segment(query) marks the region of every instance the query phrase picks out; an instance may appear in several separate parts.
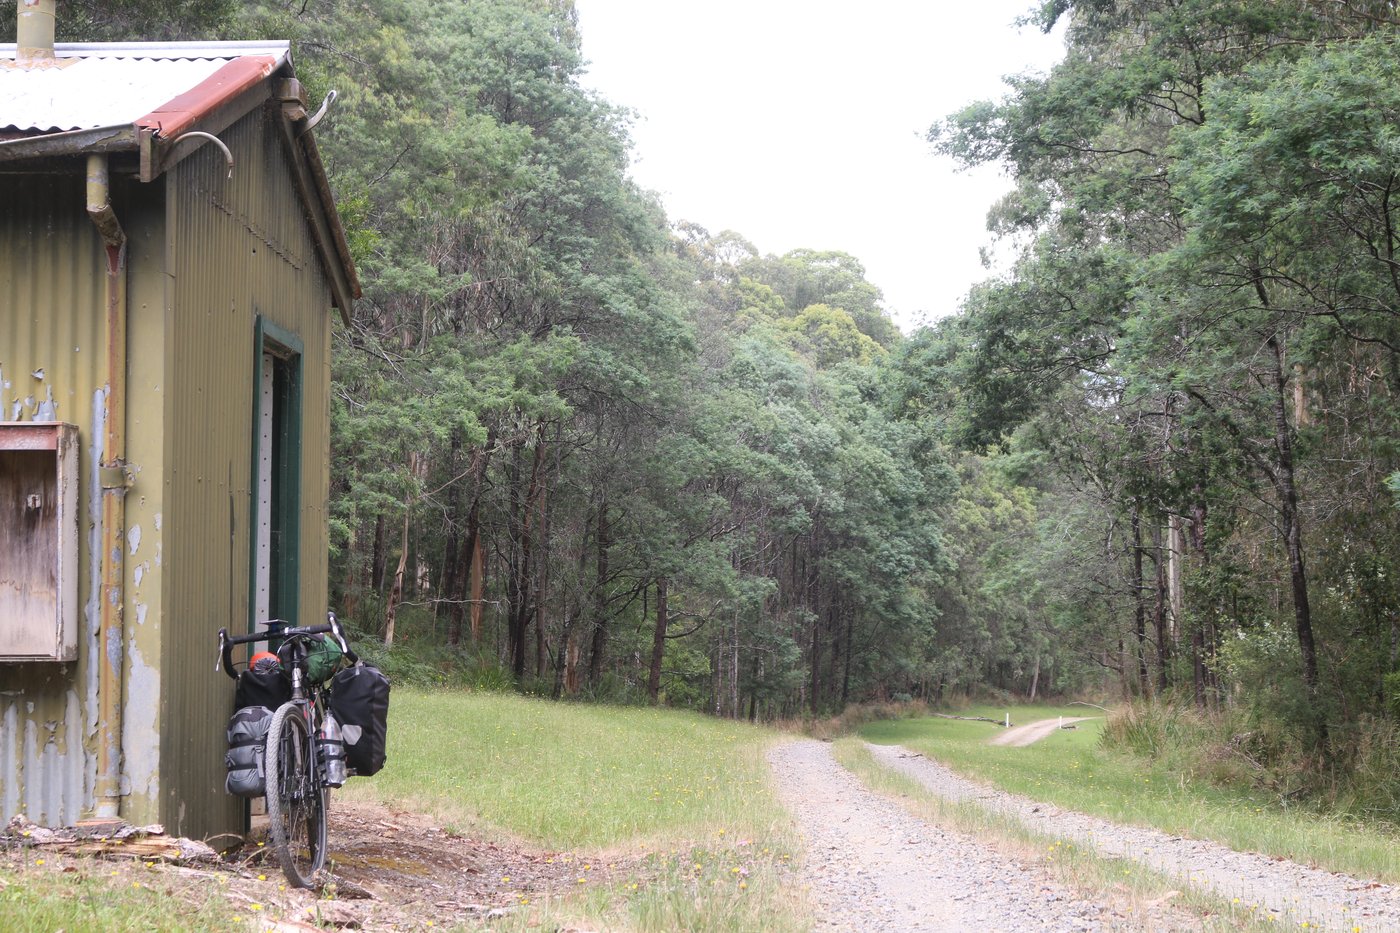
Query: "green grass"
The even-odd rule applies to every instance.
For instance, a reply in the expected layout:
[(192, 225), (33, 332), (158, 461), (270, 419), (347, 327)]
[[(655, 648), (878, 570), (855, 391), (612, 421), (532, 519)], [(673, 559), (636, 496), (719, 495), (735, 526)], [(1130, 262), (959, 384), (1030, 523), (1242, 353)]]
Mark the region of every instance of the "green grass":
[(0, 927), (8, 933), (49, 933), (60, 929), (69, 933), (109, 933), (113, 931), (246, 931), (250, 926), (240, 920), (215, 890), (193, 904), (188, 897), (176, 897), (163, 891), (164, 878), (156, 872), (147, 880), (127, 875), (119, 882), (110, 877), (119, 873), (108, 864), (92, 860), (62, 859), (29, 853), (22, 862), (0, 866)]
[(582, 849), (641, 858), (636, 878), (604, 889), (586, 888), (564, 901), (536, 903), (524, 926), (579, 912), (605, 929), (700, 930), (804, 929), (806, 906), (784, 881), (786, 863), (799, 845), (789, 818), (774, 796), (764, 752), (778, 734), (750, 726), (674, 711), (563, 704), (511, 695), (395, 689), (391, 704), (387, 766), (370, 780), (352, 780), (342, 793), (351, 799), (370, 800), (429, 813), (453, 830), (517, 837), (545, 849)]
[[(1084, 721), (1075, 731), (1062, 731), (1023, 749), (987, 745), (999, 729), (988, 723), (923, 718), (870, 723), (859, 734), (875, 744), (904, 744), (936, 759), (964, 774), (1026, 796), (1125, 823), (1151, 826), (1173, 834), (1215, 840), (1240, 850), (1260, 852), (1388, 883), (1400, 883), (1400, 837), (1389, 829), (1279, 806), (1275, 798), (1237, 787), (1220, 787), (1184, 777), (1139, 759), (1107, 751), (1098, 744), (1104, 720)], [(1081, 716), (1099, 711), (1078, 707), (1012, 707), (1013, 725), (1056, 716)], [(1002, 718), (1005, 708), (978, 707), (961, 714)]]

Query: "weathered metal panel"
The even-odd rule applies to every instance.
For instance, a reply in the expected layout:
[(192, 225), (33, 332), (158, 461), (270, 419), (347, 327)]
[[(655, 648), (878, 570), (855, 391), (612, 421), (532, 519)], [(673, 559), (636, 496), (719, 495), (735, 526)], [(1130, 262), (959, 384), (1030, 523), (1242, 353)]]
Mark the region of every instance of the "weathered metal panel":
[(223, 795), (225, 728), (232, 704), (232, 682), (212, 672), (217, 629), (248, 630), (249, 600), (255, 333), (257, 315), (298, 336), (303, 343), (302, 488), (299, 598), (303, 622), (317, 621), (325, 610), (327, 559), (325, 546), (329, 409), (330, 294), (271, 117), (259, 108), (221, 134), (236, 160), (231, 180), (221, 154), (211, 146), (185, 159), (169, 174), (168, 249), (172, 296), (168, 337), (170, 418), (165, 438), (169, 471), (164, 556), (167, 590), (162, 666), (167, 671), (199, 672), (198, 676), (166, 677), (161, 758), (179, 765), (165, 768), (163, 819), (171, 828), (188, 835), (207, 836), (242, 830), (243, 802)]
[(101, 315), (104, 279), (97, 235), (84, 210), (84, 178), (80, 175), (31, 177), (0, 175), (0, 322), (0, 417), (12, 421), (66, 421), (79, 425), (80, 464), (79, 503), (79, 660), (70, 664), (36, 663), (0, 664), (0, 813), (5, 818), (20, 811), (40, 823), (74, 822), (91, 808), (95, 768), (93, 739), (96, 726), (96, 668), (88, 660), (94, 656), (97, 618), (95, 597), (99, 575), (95, 542), (100, 511), (95, 469), (102, 432), (93, 430), (95, 418), (100, 420), (104, 372)]
[(0, 126), (39, 131), (70, 130), (132, 123), (208, 78), (227, 63), (223, 60), (157, 60), (90, 58), (74, 61), (69, 67), (27, 70), (0, 68)]

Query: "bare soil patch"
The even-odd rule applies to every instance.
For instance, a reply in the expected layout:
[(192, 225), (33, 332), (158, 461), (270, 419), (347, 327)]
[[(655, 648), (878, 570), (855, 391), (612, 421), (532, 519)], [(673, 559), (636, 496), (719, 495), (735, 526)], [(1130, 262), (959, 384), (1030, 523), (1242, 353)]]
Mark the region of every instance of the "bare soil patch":
[[(631, 858), (539, 849), (527, 844), (485, 840), (450, 832), (422, 814), (370, 804), (333, 801), (331, 810), (329, 881), (320, 893), (289, 888), (269, 847), (255, 837), (219, 862), (181, 865), (111, 854), (98, 858), (22, 849), (18, 846), (0, 846), (0, 866), (105, 877), (122, 889), (140, 885), (192, 903), (202, 903), (214, 894), (227, 900), (234, 915), (262, 921), (262, 928), (280, 933), (329, 927), (370, 930), (422, 930), (491, 920), (510, 912), (527, 911), (543, 897), (562, 895), (585, 884), (608, 885), (623, 872), (635, 872), (641, 867)], [(36, 868), (36, 856), (45, 860)]]

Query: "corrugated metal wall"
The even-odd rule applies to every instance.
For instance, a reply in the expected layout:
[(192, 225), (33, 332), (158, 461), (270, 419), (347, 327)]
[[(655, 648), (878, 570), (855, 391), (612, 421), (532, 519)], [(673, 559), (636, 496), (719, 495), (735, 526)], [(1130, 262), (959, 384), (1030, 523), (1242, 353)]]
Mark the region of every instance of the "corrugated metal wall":
[[(84, 208), (84, 174), (77, 171), (39, 176), (0, 175), (0, 393), (0, 421), (66, 421), (79, 425), (80, 466), (79, 651), (76, 663), (0, 664), (0, 815), (22, 812), (35, 821), (53, 824), (74, 822), (92, 808), (96, 767), (95, 752), (97, 675), (94, 664), (97, 622), (99, 499), (96, 465), (101, 455), (102, 392), (106, 377), (103, 321), (105, 269), (101, 244)], [(132, 244), (130, 280), (133, 292), (146, 297), (132, 306), (132, 341), (159, 340), (161, 309), (148, 307), (151, 294), (160, 295), (163, 277), (150, 264), (149, 237)], [(161, 212), (134, 206), (128, 184), (114, 194), (118, 213), (130, 230), (161, 219)], [(154, 469), (142, 485), (157, 504), (161, 492), (159, 450), (129, 448), (131, 462)], [(160, 418), (159, 407), (151, 411), (149, 395), (143, 395), (132, 405), (147, 420)], [(137, 801), (136, 816), (154, 816), (154, 800)], [(127, 565), (128, 594), (134, 593), (134, 567)], [(129, 645), (134, 646), (139, 630), (131, 626)], [(135, 616), (134, 602), (127, 601), (128, 621)]]
[(300, 337), (304, 344), (301, 483), (300, 620), (308, 624), (324, 618), (327, 574), (326, 507), (329, 436), (330, 296), (276, 130), (258, 110), (220, 135), (234, 153), (235, 169), (230, 180), (222, 157), (212, 145), (192, 155), (169, 174), (167, 234), (174, 306), (166, 343), (169, 359), (168, 428), (165, 437), (168, 472), (164, 551), (167, 609), (161, 666), (167, 673), (161, 720), (163, 820), (181, 834), (204, 836), (241, 831), (243, 804), (223, 794), (224, 729), (232, 704), (232, 682), (212, 670), (217, 629), (248, 630), (249, 545), (255, 322), (258, 314)]

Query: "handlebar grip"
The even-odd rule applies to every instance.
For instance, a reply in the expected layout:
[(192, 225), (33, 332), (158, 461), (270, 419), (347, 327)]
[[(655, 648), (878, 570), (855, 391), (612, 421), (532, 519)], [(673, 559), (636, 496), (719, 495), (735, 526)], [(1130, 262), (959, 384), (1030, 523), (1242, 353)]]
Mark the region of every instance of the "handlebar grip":
[(327, 615), (329, 628), (344, 655), (352, 665), (359, 663), (359, 657), (350, 647), (337, 618), (333, 612), (328, 611)]
[(235, 670), (232, 656), (233, 640), (229, 637), (226, 628), (221, 628), (219, 633), (220, 645), (220, 653), (224, 672), (232, 679), (237, 679), (237, 674)]

